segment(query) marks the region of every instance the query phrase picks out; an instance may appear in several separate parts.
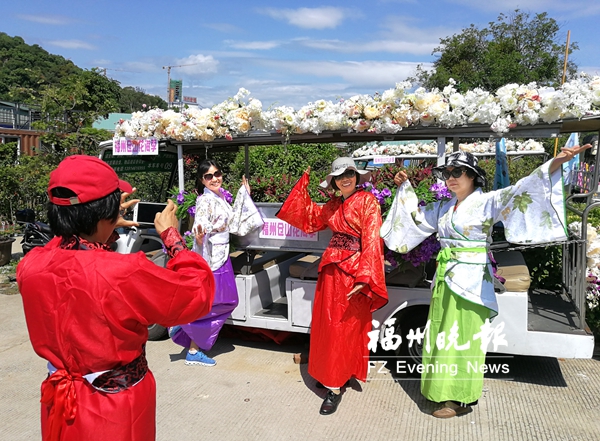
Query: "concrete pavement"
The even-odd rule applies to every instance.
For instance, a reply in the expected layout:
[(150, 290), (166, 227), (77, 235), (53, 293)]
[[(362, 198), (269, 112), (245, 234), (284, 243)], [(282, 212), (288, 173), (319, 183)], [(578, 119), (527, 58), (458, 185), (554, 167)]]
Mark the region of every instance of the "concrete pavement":
[[(169, 340), (147, 343), (148, 361), (157, 381), (157, 439), (167, 441), (195, 439), (228, 440), (378, 440), (397, 439), (420, 440), (570, 440), (577, 441), (600, 439), (600, 361), (595, 359), (583, 360), (560, 360), (535, 357), (519, 357), (508, 361), (513, 380), (486, 378), (483, 395), (473, 413), (448, 420), (437, 420), (429, 415), (435, 407), (420, 396), (418, 381), (406, 378), (394, 381), (389, 372), (378, 373), (372, 370), (368, 383), (353, 382), (344, 395), (338, 411), (332, 416), (319, 416), (318, 411), (323, 395), (306, 372), (306, 365), (293, 364), (293, 353), (307, 350), (304, 345), (279, 345), (223, 337), (210, 353), (219, 363), (213, 368), (184, 366), (184, 353)], [(40, 439), (39, 424), (39, 385), (46, 375), (45, 362), (34, 354), (29, 344), (19, 295), (0, 295), (0, 318), (2, 325), (0, 333), (0, 440), (21, 441)]]
[[(429, 415), (436, 407), (421, 396), (418, 381), (405, 377), (394, 380), (389, 369), (393, 364), (375, 363), (365, 384), (354, 381), (345, 392), (338, 411), (331, 416), (320, 416), (318, 411), (324, 395), (307, 373), (307, 365), (294, 365), (293, 354), (306, 351), (305, 340), (282, 346), (269, 342), (250, 342), (237, 337), (221, 337), (209, 355), (217, 359), (217, 367), (185, 366), (183, 351), (169, 340), (147, 343), (148, 362), (157, 380), (157, 439), (161, 441), (197, 440), (390, 440), (473, 440), (482, 441), (525, 440), (588, 441), (600, 439), (600, 359), (561, 360), (537, 357), (520, 357), (492, 360), (508, 366), (507, 374), (486, 375), (483, 395), (472, 413), (448, 420), (435, 419)], [(46, 374), (45, 362), (37, 357), (30, 347), (19, 294), (5, 295), (0, 292), (0, 441), (27, 441), (40, 439), (39, 420), (39, 387)]]

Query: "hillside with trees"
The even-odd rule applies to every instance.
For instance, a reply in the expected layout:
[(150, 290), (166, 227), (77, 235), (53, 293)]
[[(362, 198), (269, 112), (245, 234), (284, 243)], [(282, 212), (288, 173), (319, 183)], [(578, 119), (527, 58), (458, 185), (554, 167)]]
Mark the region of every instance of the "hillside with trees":
[(26, 44), (21, 37), (11, 37), (4, 33), (0, 33), (0, 100), (22, 102), (28, 100), (32, 93), (44, 85), (58, 84), (61, 80), (72, 74), (77, 73), (82, 70), (68, 60), (61, 56), (51, 54), (39, 46)]
[(71, 83), (76, 83), (78, 78), (85, 77), (89, 79), (94, 75), (105, 79), (94, 79), (95, 83), (108, 85), (112, 83), (117, 87), (109, 86), (112, 91), (115, 107), (110, 109), (111, 112), (130, 113), (141, 109), (143, 104), (153, 107), (167, 108), (167, 103), (160, 97), (146, 94), (141, 88), (128, 87), (122, 88), (118, 82), (102, 76), (96, 68), (88, 71), (80, 68), (71, 61), (61, 56), (51, 54), (38, 45), (29, 45), (19, 36), (12, 37), (0, 31), (0, 100), (33, 104), (42, 104), (44, 91), (60, 88)]

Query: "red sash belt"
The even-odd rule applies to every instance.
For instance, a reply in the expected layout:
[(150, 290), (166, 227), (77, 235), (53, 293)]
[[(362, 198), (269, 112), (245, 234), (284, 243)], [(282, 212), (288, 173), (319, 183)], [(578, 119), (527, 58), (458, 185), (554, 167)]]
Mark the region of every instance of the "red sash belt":
[(331, 248), (343, 249), (344, 250), (356, 252), (361, 250), (360, 238), (347, 234), (338, 232), (334, 232), (328, 246)]
[[(48, 421), (49, 427), (44, 441), (59, 441), (63, 421), (69, 424), (74, 421), (77, 413), (77, 400), (75, 388), (75, 381), (85, 381), (81, 375), (72, 375), (64, 369), (58, 369), (42, 383), (42, 396), (40, 402), (50, 408)], [(125, 365), (106, 372), (97, 377), (91, 384), (95, 389), (107, 393), (117, 393), (134, 385), (143, 379), (148, 370), (145, 347), (139, 357)]]

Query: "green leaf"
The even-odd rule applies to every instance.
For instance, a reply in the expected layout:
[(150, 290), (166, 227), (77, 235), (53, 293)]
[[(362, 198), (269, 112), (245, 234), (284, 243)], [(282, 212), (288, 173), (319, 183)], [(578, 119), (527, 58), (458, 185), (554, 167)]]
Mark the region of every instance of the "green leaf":
[(533, 201), (528, 192), (524, 192), (514, 197), (514, 207), (523, 213), (525, 213), (528, 207)]

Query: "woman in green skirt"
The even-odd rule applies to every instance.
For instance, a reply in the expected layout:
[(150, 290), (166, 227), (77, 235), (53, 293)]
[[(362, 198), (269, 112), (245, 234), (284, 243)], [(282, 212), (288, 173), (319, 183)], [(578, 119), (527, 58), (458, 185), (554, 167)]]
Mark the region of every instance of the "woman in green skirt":
[(564, 148), (560, 154), (514, 185), (500, 190), (484, 192), (486, 177), (475, 156), (466, 152), (456, 152), (449, 155), (444, 165), (434, 168), (434, 176), (444, 181), (453, 195), (452, 199), (431, 203), (422, 207), (404, 171), (397, 172), (394, 181), (399, 187), (389, 213), (381, 229), (381, 235), (389, 249), (402, 253), (408, 252), (432, 234), (437, 233), (441, 246), (437, 259), (437, 265), (424, 341), (421, 391), (428, 400), (442, 404), (441, 408), (432, 413), (437, 418), (450, 418), (470, 411), (481, 395), (486, 351), (489, 344), (496, 345), (504, 343), (500, 331), (492, 321), (498, 310), (493, 281), (493, 271), (488, 254), (492, 228), (498, 221), (503, 223), (507, 240), (512, 243), (543, 243), (566, 239), (565, 214), (561, 165), (592, 145), (587, 145)]

